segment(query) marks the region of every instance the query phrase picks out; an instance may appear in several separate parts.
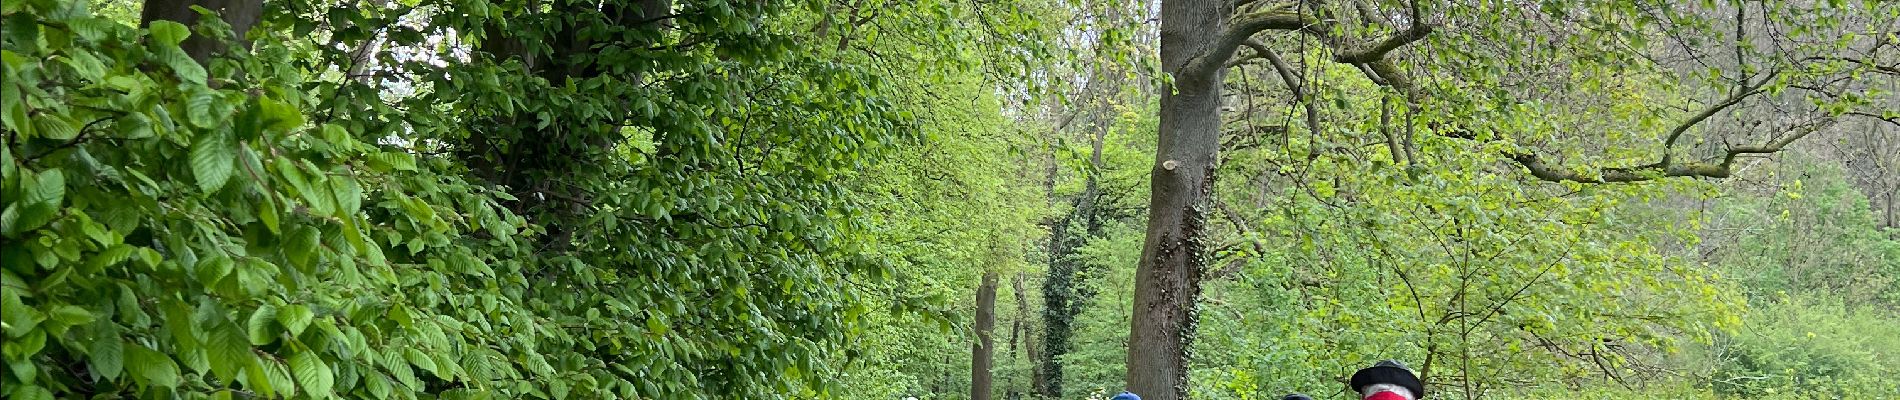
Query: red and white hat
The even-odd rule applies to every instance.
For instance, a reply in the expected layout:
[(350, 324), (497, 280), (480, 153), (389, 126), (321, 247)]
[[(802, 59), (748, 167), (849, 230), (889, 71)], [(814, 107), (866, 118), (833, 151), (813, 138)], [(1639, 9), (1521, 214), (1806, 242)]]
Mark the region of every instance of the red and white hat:
[(1354, 392), (1360, 394), (1362, 400), (1420, 400), (1425, 392), (1422, 382), (1413, 371), (1398, 362), (1390, 360), (1383, 360), (1370, 367), (1358, 371), (1351, 377), (1349, 385)]

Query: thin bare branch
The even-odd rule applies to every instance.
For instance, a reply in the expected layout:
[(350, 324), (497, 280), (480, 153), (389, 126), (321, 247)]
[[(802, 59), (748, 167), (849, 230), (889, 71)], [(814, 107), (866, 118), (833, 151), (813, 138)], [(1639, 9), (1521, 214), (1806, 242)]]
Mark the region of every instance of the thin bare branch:
[(1303, 79), (1295, 69), (1274, 51), (1261, 42), (1249, 39), (1242, 44), (1252, 49), (1261, 57), (1267, 59), (1281, 78), (1287, 85), (1289, 90), (1298, 102), (1303, 106), (1305, 122), (1310, 132), (1318, 132), (1321, 128), (1317, 107), (1305, 90)]
[[(1788, 145), (1818, 130), (1818, 127), (1810, 127), (1760, 145), (1731, 147), (1725, 150), (1722, 156), (1701, 161), (1685, 162), (1655, 163), (1632, 167), (1617, 167), (1600, 169), (1593, 174), (1578, 172), (1551, 165), (1535, 153), (1525, 152), (1508, 153), (1507, 157), (1525, 168), (1535, 177), (1542, 180), (1554, 182), (1601, 183), (1616, 183), (1639, 182), (1671, 177), (1727, 178), (1732, 176), (1734, 161), (1742, 155), (1753, 154), (1770, 154), (1780, 152)], [(1449, 133), (1446, 137), (1476, 139), (1472, 135), (1461, 133)]]
[(1856, 111), (1850, 111), (1845, 114), (1850, 115), (1871, 118), (1878, 120), (1900, 127), (1900, 117), (1894, 117), (1884, 116), (1866, 112)]

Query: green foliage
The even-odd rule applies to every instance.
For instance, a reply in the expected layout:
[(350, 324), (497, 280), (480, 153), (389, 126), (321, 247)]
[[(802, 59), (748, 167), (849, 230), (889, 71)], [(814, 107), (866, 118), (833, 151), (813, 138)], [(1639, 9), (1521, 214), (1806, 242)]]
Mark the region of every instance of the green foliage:
[[(811, 22), (798, 8), (685, 3), (671, 23), (678, 33), (654, 40), (651, 26), (618, 27), (585, 13), (547, 13), (522, 3), (422, 2), (314, 16), (293, 11), (334, 4), (298, 1), (273, 10), (251, 34), (250, 48), (198, 65), (176, 46), (202, 31), (164, 20), (140, 30), (87, 12), (84, 2), (6, 2), (5, 68), (5, 274), (6, 388), (17, 396), (114, 394), (150, 398), (219, 396), (421, 398), (756, 398), (825, 396), (836, 383), (831, 360), (860, 330), (868, 310), (858, 280), (885, 286), (891, 271), (869, 255), (859, 212), (842, 181), (903, 137), (910, 118), (890, 104), (868, 61), (841, 62), (803, 50), (791, 40)], [(368, 37), (362, 26), (388, 26), (385, 44), (412, 56), (378, 55), (386, 81), (339, 75), (353, 59), (344, 51)], [(582, 38), (616, 43), (589, 55), (566, 51), (573, 26), (618, 30)]]
[[(1800, 281), (1776, 276), (1731, 281), (1780, 269), (1701, 265), (1696, 245), (1712, 235), (1695, 225), (1718, 217), (1675, 213), (1726, 188), (1688, 180), (1612, 186), (1538, 182), (1527, 176), (1517, 154), (1539, 154), (1562, 163), (1557, 169), (1590, 176), (1610, 167), (1652, 164), (1660, 152), (1682, 159), (1774, 137), (1775, 129), (1746, 127), (1853, 110), (1883, 112), (1860, 96), (1885, 96), (1879, 74), (1854, 66), (1788, 65), (1770, 51), (1826, 56), (1874, 41), (1796, 42), (1774, 48), (1739, 45), (1732, 49), (1748, 66), (1685, 77), (1667, 60), (1693, 44), (1659, 42), (1658, 37), (1701, 43), (1733, 41), (1720, 17), (1738, 3), (1682, 7), (1603, 2), (1522, 5), (1422, 2), (1435, 33), (1390, 60), (1417, 81), (1416, 89), (1374, 85), (1365, 66), (1341, 65), (1323, 50), (1331, 42), (1376, 42), (1397, 29), (1357, 5), (1404, 11), (1406, 2), (1363, 2), (1312, 10), (1340, 20), (1330, 35), (1264, 32), (1255, 39), (1287, 56), (1293, 71), (1277, 71), (1265, 62), (1246, 63), (1226, 73), (1232, 100), (1222, 140), (1221, 181), (1207, 210), (1216, 230), (1195, 343), (1192, 393), (1202, 398), (1273, 398), (1290, 391), (1329, 392), (1353, 369), (1380, 358), (1399, 358), (1421, 368), (1440, 397), (1524, 397), (1612, 387), (1604, 396), (1691, 397), (1708, 387), (1702, 379), (1669, 374), (1694, 367), (1674, 358), (1683, 350), (1761, 322), (1744, 319), (1745, 290)], [(1749, 226), (1751, 241), (1772, 243), (1804, 228), (1803, 249), (1769, 253), (1815, 259), (1811, 284), (1858, 292), (1827, 294), (1866, 299), (1891, 291), (1885, 274), (1847, 272), (1888, 269), (1887, 246), (1867, 215), (1867, 205), (1846, 199), (1836, 203), (1798, 205), (1817, 225), (1842, 223), (1813, 230), (1791, 225)], [(1873, 35), (1895, 15), (1891, 6), (1743, 5), (1749, 19), (1804, 31), (1796, 36)], [(1762, 104), (1817, 104), (1812, 110), (1743, 106), (1685, 133), (1698, 147), (1658, 148), (1670, 129), (1745, 77), (1779, 73), (1768, 91), (1834, 78), (1851, 96), (1796, 90)], [(1064, 360), (1088, 374), (1082, 386), (1116, 388), (1122, 375), (1110, 371), (1124, 349), (1113, 329), (1088, 329), (1076, 354), (1093, 354), (1088, 360)], [(1300, 100), (1281, 78), (1288, 73), (1301, 75), (1318, 116), (1314, 127), (1303, 124)], [(1127, 266), (1136, 260), (1125, 250), (1091, 254), (1107, 266)], [(1113, 319), (1125, 312), (1126, 304), (1086, 313), (1081, 320)], [(1146, 173), (1152, 159), (1133, 160), (1129, 169)], [(1118, 246), (1139, 247), (1140, 239), (1115, 238)], [(1107, 285), (1098, 301), (1117, 292)]]
[[(1823, 295), (1849, 305), (1900, 308), (1900, 241), (1882, 230), (1867, 197), (1846, 182), (1845, 170), (1826, 161), (1803, 156), (1793, 156), (1764, 179), (1773, 186), (1715, 203), (1708, 228), (1711, 239), (1701, 244), (1710, 260), (1748, 288), (1751, 299), (1766, 300), (1788, 295)], [(1736, 191), (1750, 191), (1744, 185)]]
[[(519, 365), (503, 354), (560, 336), (509, 334), (550, 329), (509, 293), (527, 282), (496, 279), (520, 274), (521, 261), (511, 260), (522, 223), (482, 188), (433, 168), (402, 173), (370, 160), (408, 157), (397, 150), (362, 142), (334, 124), (307, 124), (305, 84), (284, 62), (291, 53), (274, 41), (260, 41), (251, 56), (217, 60), (208, 71), (185, 58), (177, 46), (189, 32), (182, 25), (161, 22), (141, 31), (87, 14), (81, 2), (10, 2), (5, 75), (9, 112), (5, 156), (5, 280), (7, 387), (72, 395), (116, 393), (151, 398), (239, 392), (255, 395), (354, 396), (412, 398), (418, 393), (464, 393), (445, 384), (526, 394)], [(438, 259), (409, 258), (425, 248)]]
[(1092, 241), (1080, 251), (1094, 273), (1084, 278), (1100, 291), (1077, 319), (1073, 350), (1061, 359), (1066, 381), (1063, 398), (1102, 397), (1119, 393), (1126, 371), (1125, 363), (1129, 318), (1126, 311), (1133, 307), (1134, 269), (1140, 254), (1142, 231), (1136, 224), (1110, 224), (1102, 238)]
[(1830, 160), (1798, 152), (1785, 158), (1756, 183), (1732, 185), (1735, 196), (1720, 199), (1711, 208), (1705, 241), (1698, 243), (1711, 266), (1732, 275), (1752, 303), (1743, 329), (1717, 336), (1712, 344), (1696, 348), (1678, 361), (1703, 378), (1698, 384), (1719, 395), (1759, 398), (1843, 398), (1876, 396), (1894, 391), (1896, 349), (1900, 349), (1900, 316), (1895, 316), (1896, 277), (1900, 275), (1900, 243), (1881, 230), (1864, 195), (1846, 182), (1846, 170)]
[(1750, 316), (1750, 326), (1735, 334), (1723, 336), (1706, 350), (1706, 358), (1691, 360), (1710, 362), (1708, 384), (1719, 395), (1757, 398), (1843, 398), (1876, 397), (1900, 390), (1900, 383), (1891, 378), (1900, 371), (1891, 361), (1900, 358), (1900, 318), (1876, 308), (1844, 306), (1834, 299), (1813, 299), (1783, 298), (1765, 301)]
[[(1394, 169), (1384, 153), (1324, 152), (1310, 157), (1307, 149), (1335, 147), (1351, 137), (1302, 135), (1235, 138), (1240, 147), (1226, 154), (1228, 179), (1219, 194), (1217, 219), (1233, 230), (1220, 235), (1203, 302), (1193, 375), (1195, 395), (1216, 398), (1273, 398), (1290, 391), (1331, 391), (1337, 378), (1371, 360), (1400, 357), (1428, 370), (1440, 385), (1457, 385), (1470, 376), (1474, 387), (1501, 387), (1502, 378), (1564, 383), (1592, 381), (1653, 357), (1631, 348), (1667, 349), (1690, 341), (1713, 327), (1733, 327), (1737, 305), (1710, 278), (1685, 269), (1654, 245), (1683, 233), (1645, 223), (1633, 231), (1596, 222), (1619, 219), (1630, 205), (1662, 194), (1669, 185), (1576, 190), (1572, 187), (1531, 185), (1491, 170), (1501, 160), (1450, 141), (1425, 143), (1417, 169)], [(1083, 314), (1076, 353), (1064, 361), (1078, 380), (1069, 397), (1119, 388), (1127, 294), (1141, 239), (1139, 230), (1123, 227), (1083, 252), (1091, 262), (1107, 267), (1098, 306)], [(1109, 174), (1145, 175), (1148, 159), (1117, 159)], [(1595, 360), (1576, 355), (1596, 352), (1614, 369), (1599, 372)], [(1350, 104), (1370, 110), (1379, 99), (1358, 97)], [(1361, 129), (1377, 129), (1369, 119)]]
[[(1029, 383), (1019, 371), (1028, 369), (1022, 352), (1031, 332), (1022, 325), (1028, 317), (1012, 283), (1029, 270), (1035, 242), (1046, 233), (1040, 225), (1050, 208), (1040, 200), (1041, 182), (1034, 179), (1038, 126), (1021, 124), (1007, 115), (994, 77), (1011, 75), (1030, 56), (1010, 51), (1017, 42), (1048, 28), (1033, 27), (1048, 10), (1020, 10), (1038, 7), (1040, 2), (975, 4), (929, 2), (866, 2), (881, 8), (878, 25), (835, 29), (854, 48), (834, 55), (842, 59), (884, 64), (893, 70), (917, 71), (914, 78), (892, 82), (894, 106), (910, 112), (915, 135), (882, 158), (847, 176), (855, 204), (862, 205), (870, 243), (864, 250), (867, 256), (891, 262), (891, 279), (875, 286), (873, 305), (892, 311), (865, 314), (868, 328), (850, 343), (852, 358), (839, 360), (841, 392), (847, 398), (955, 398), (969, 393), (974, 303), (969, 301), (985, 271), (1001, 276), (997, 305), (998, 325), (994, 335), (997, 391), (1020, 391)], [(942, 14), (953, 15), (957, 29), (941, 32), (918, 24), (934, 24)], [(1044, 41), (1034, 40), (1022, 44), (1032, 47)]]
[[(1031, 393), (1047, 286), (1085, 295), (1062, 366), (1065, 398), (1101, 398), (1122, 388), (1131, 300), (1158, 124), (1153, 98), (1144, 6), (1078, 1), (673, 1), (664, 16), (639, 14), (646, 1), (273, 0), (243, 46), (200, 63), (179, 44), (226, 28), (157, 20), (142, 30), (132, 1), (0, 1), (0, 354), (0, 393), (7, 398), (842, 398), (960, 398), (970, 385), (972, 291), (985, 271), (999, 273), (997, 395)], [(1191, 374), (1198, 398), (1271, 399), (1290, 391), (1329, 394), (1341, 376), (1375, 358), (1401, 358), (1424, 370), (1440, 396), (1662, 398), (1863, 396), (1891, 392), (1900, 282), (1900, 243), (1829, 160), (1786, 157), (1771, 189), (1679, 181), (1604, 186), (1528, 181), (1510, 154), (1542, 149), (1576, 173), (1655, 160), (1657, 135), (1735, 80), (1737, 71), (1678, 71), (1646, 57), (1651, 49), (1722, 42), (1718, 19), (1686, 9), (1614, 2), (1516, 4), (1427, 4), (1446, 26), (1401, 63), (1429, 94), (1419, 106), (1321, 51), (1290, 53), (1323, 122), (1306, 128), (1277, 73), (1253, 62), (1227, 75), (1246, 112), (1231, 114), (1214, 195), (1208, 276)], [(1767, 3), (1766, 23), (1843, 36), (1842, 43), (1790, 42), (1801, 51), (1860, 45), (1896, 8)], [(1764, 90), (1797, 93), (1810, 83), (1867, 85), (1875, 63), (1763, 61), (1753, 69), (1783, 69)], [(1066, 220), (1093, 183), (1096, 231), (1076, 237), (1070, 281), (1040, 281), (1057, 228), (1087, 230), (1086, 219)], [(1831, 118), (1880, 108), (1884, 92), (1779, 97)], [(1057, 116), (1084, 106), (1107, 128), (1099, 165)], [(1674, 154), (1683, 158), (1730, 138), (1697, 128)], [(1118, 77), (1131, 82), (1092, 99), (1050, 95)], [(1392, 131), (1415, 133), (1414, 156), (1382, 148)], [(1384, 35), (1369, 24), (1341, 24), (1340, 38)], [(1261, 37), (1275, 48), (1317, 49), (1306, 39)], [(1737, 56), (1766, 57), (1768, 49), (1747, 46)]]

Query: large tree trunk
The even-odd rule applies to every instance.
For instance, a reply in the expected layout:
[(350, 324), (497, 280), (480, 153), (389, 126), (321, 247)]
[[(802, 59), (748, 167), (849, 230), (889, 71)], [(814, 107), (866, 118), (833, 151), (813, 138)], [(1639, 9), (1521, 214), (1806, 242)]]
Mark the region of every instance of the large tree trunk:
[(1224, 32), (1231, 6), (1224, 0), (1164, 0), (1161, 6), (1161, 55), (1164, 71), (1174, 75), (1172, 90), (1162, 90), (1157, 158), (1152, 174), (1151, 205), (1143, 250), (1137, 271), (1127, 365), (1127, 388), (1149, 400), (1176, 400), (1187, 396), (1186, 367), (1196, 324), (1196, 308), (1205, 261), (1203, 253), (1208, 196), (1212, 189), (1220, 123), (1221, 69), (1198, 70), (1189, 67), (1212, 47), (1218, 33)]
[(993, 386), (992, 371), (994, 348), (993, 334), (995, 323), (995, 306), (998, 275), (993, 271), (987, 271), (982, 277), (982, 281), (977, 291), (977, 305), (975, 327), (977, 339), (973, 345), (971, 400), (990, 400)]
[[(142, 5), (140, 27), (149, 27), (152, 22), (162, 20), (177, 22), (194, 28), (200, 16), (191, 6), (199, 6), (218, 13), (223, 21), (231, 26), (234, 40), (241, 46), (248, 46), (248, 42), (244, 40), (244, 36), (260, 17), (263, 7), (262, 0), (147, 0)], [(211, 57), (223, 50), (219, 42), (198, 34), (190, 35), (179, 47), (200, 64), (206, 64)]]

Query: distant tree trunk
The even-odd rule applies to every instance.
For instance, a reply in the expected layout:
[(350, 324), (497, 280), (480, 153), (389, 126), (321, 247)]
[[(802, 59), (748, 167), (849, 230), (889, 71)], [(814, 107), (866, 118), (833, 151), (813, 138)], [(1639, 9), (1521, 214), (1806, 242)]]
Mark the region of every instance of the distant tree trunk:
[(358, 47), (351, 51), (351, 62), (348, 76), (361, 82), (370, 83), (375, 82), (369, 69), (373, 64), (376, 54), (380, 51), (382, 42), (380, 37), (374, 37), (361, 43)]
[(1127, 388), (1148, 400), (1174, 400), (1187, 397), (1186, 367), (1196, 326), (1196, 309), (1205, 262), (1203, 254), (1209, 194), (1213, 186), (1220, 125), (1221, 68), (1197, 68), (1196, 58), (1209, 57), (1217, 35), (1224, 30), (1233, 7), (1224, 0), (1162, 0), (1160, 26), (1162, 70), (1173, 75), (1173, 90), (1162, 90), (1157, 157), (1152, 172), (1151, 203), (1145, 241), (1137, 269), (1127, 364)]
[[(378, 28), (370, 37), (351, 50), (351, 60), (348, 72), (348, 77), (366, 83), (373, 83), (374, 79), (369, 69), (374, 63), (376, 56), (381, 51), (383, 30)], [(381, 9), (387, 6), (388, 0), (369, 0), (370, 7)]]
[[(1022, 325), (1023, 344), (1023, 358), (1033, 363), (1041, 360), (1033, 335), (1029, 333), (1033, 331), (1033, 326), (1025, 322), (1032, 315), (1026, 297), (1026, 287), (1027, 275), (1019, 272), (1013, 280), (1014, 295), (1018, 306), (1018, 313), (1017, 322)], [(1032, 368), (1030, 386), (1034, 391), (1044, 387), (1046, 377), (1040, 368)]]
[(1886, 220), (1885, 227), (1890, 228), (1900, 228), (1900, 224), (1896, 223), (1895, 195), (1891, 193), (1886, 195)]
[(1091, 173), (1086, 177), (1083, 198), (1087, 202), (1078, 208), (1082, 215), (1085, 231), (1090, 239), (1100, 237), (1103, 233), (1103, 216), (1101, 200), (1100, 176), (1104, 168), (1103, 153), (1107, 134), (1111, 128), (1112, 106), (1105, 96), (1099, 106), (1096, 127), (1091, 137), (1091, 150), (1090, 157)]
[[(193, 28), (198, 21), (200, 15), (190, 8), (196, 5), (215, 12), (232, 28), (233, 38), (239, 45), (248, 47), (248, 42), (243, 38), (251, 27), (255, 25), (261, 15), (263, 5), (262, 0), (146, 0), (142, 5), (140, 27), (149, 27), (152, 22), (161, 20), (177, 22)], [(222, 50), (219, 42), (195, 32), (179, 45), (189, 56), (201, 64), (206, 64), (210, 58)]]
[(977, 291), (977, 305), (975, 327), (977, 339), (973, 346), (971, 400), (990, 400), (992, 392), (992, 371), (994, 347), (993, 334), (995, 323), (995, 306), (998, 275), (993, 271), (984, 272), (981, 283)]
[(944, 358), (941, 364), (943, 373), (940, 382), (936, 384), (933, 393), (949, 393), (954, 391), (957, 383), (954, 380), (954, 372), (955, 368), (950, 367), (953, 360), (952, 352), (944, 352)]
[(1044, 351), (1036, 369), (1043, 378), (1035, 390), (1045, 398), (1058, 398), (1062, 395), (1063, 375), (1060, 359), (1068, 350), (1073, 331), (1073, 322), (1081, 302), (1078, 295), (1077, 269), (1079, 264), (1073, 255), (1080, 242), (1079, 234), (1070, 227), (1075, 217), (1073, 213), (1057, 220), (1051, 230), (1050, 243), (1050, 264), (1042, 286), (1044, 330)]
[[(1076, 258), (1077, 251), (1091, 240), (1102, 235), (1103, 218), (1101, 211), (1100, 172), (1104, 166), (1102, 156), (1110, 123), (1112, 105), (1107, 94), (1097, 94), (1100, 101), (1094, 112), (1094, 128), (1090, 134), (1090, 170), (1084, 178), (1084, 191), (1073, 200), (1073, 207), (1068, 215), (1057, 221), (1051, 232), (1050, 264), (1043, 290), (1045, 306), (1044, 314), (1046, 327), (1045, 342), (1047, 353), (1036, 369), (1044, 378), (1035, 387), (1044, 398), (1062, 397), (1063, 375), (1060, 357), (1068, 352), (1074, 329), (1073, 322), (1096, 292), (1081, 279), (1086, 265)], [(1114, 85), (1098, 91), (1111, 93), (1116, 90)], [(1079, 233), (1071, 226), (1079, 222), (1083, 229)]]

